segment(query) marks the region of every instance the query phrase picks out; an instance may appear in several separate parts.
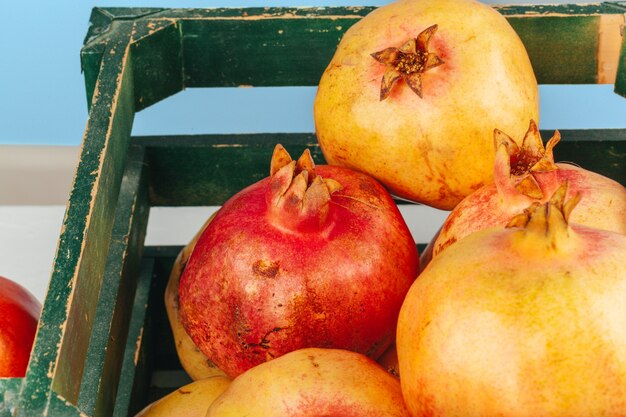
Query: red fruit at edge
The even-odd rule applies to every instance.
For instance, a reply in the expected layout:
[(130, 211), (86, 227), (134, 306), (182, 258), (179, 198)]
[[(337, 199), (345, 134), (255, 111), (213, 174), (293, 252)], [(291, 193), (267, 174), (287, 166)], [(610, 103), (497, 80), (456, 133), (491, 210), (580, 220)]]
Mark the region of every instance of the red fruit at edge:
[(41, 304), (33, 295), (20, 285), (0, 275), (0, 377), (24, 377), (26, 372), (31, 350), (34, 340), (41, 308)]
[(418, 272), (418, 258), (415, 244), (406, 225), (388, 192), (371, 177), (345, 168), (323, 165), (315, 166), (307, 150), (296, 163), (279, 144), (272, 159), (271, 175), (241, 191), (226, 202), (200, 237), (181, 278), (180, 285), (181, 320), (196, 345), (220, 368), (233, 377), (256, 365), (294, 350), (306, 347), (344, 348), (378, 358), (394, 339), (398, 312), (405, 295)]

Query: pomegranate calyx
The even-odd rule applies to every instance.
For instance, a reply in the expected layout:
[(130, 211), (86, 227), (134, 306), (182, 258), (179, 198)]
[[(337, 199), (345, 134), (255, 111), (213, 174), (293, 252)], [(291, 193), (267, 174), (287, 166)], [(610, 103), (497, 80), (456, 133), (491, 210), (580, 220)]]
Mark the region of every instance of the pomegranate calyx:
[(280, 169), (289, 164), (292, 160), (291, 156), (281, 144), (277, 144), (274, 149), (271, 159), (270, 168), (270, 176), (274, 176)]
[(578, 193), (565, 202), (568, 186), (568, 182), (566, 181), (557, 189), (548, 202), (541, 204), (537, 202), (530, 205), (524, 212), (513, 217), (506, 226), (508, 228), (523, 228), (530, 237), (530, 241), (538, 236), (545, 237), (548, 243), (548, 248), (555, 249), (563, 247), (569, 236), (569, 217), (573, 208), (577, 205), (580, 200), (580, 194)]
[(422, 74), (428, 70), (438, 66), (444, 63), (442, 59), (434, 53), (428, 51), (428, 45), (431, 38), (438, 29), (438, 25), (435, 24), (422, 31), (416, 38), (411, 38), (398, 48), (394, 47), (389, 47), (380, 51), (371, 54), (372, 57), (387, 67), (381, 82), (380, 95), (380, 102), (388, 97), (394, 84), (398, 79), (402, 78), (415, 94), (421, 98), (423, 97), (422, 84)]
[(497, 129), (494, 130), (494, 139), (496, 150), (495, 173), (494, 171), (495, 182), (499, 190), (504, 192), (513, 188), (519, 193), (530, 198), (540, 200), (544, 198), (544, 194), (534, 174), (554, 171), (558, 169), (554, 162), (553, 148), (560, 140), (560, 134), (557, 130), (544, 147), (539, 131), (535, 122), (532, 119), (520, 147), (507, 134)]
[(270, 167), (271, 175), (267, 197), (270, 210), (277, 223), (283, 226), (299, 227), (300, 226), (317, 228), (323, 223), (327, 216), (329, 203), (332, 193), (342, 188), (340, 183), (330, 178), (323, 178), (315, 174), (315, 165), (309, 150), (305, 150), (297, 161), (293, 161), (282, 145), (278, 144), (275, 148)]

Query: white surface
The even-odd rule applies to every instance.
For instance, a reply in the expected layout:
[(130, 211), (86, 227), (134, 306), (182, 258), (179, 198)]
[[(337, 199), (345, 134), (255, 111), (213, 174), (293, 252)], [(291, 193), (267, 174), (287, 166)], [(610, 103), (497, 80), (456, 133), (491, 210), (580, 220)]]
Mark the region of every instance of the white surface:
[(0, 275), (4, 276), (21, 284), (43, 303), (45, 293), (52, 268), (52, 262), (56, 249), (56, 242), (60, 232), (65, 206), (0, 206)]
[[(61, 205), (49, 206), (0, 206), (0, 274), (20, 283), (30, 291), (43, 303), (53, 264), (60, 232), (66, 207)], [(146, 245), (184, 245), (190, 240), (217, 207), (156, 207), (151, 209), (146, 240)], [(443, 221), (447, 212), (416, 205), (401, 205), (400, 209), (416, 241), (427, 243), (435, 233)]]
[(0, 206), (7, 205), (65, 205), (67, 201), (79, 156), (80, 146), (0, 145)]

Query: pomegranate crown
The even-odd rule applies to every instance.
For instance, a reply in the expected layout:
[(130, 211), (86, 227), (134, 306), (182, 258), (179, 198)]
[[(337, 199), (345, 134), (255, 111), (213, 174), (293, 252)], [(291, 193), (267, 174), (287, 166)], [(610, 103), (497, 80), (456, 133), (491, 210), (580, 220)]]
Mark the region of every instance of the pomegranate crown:
[(553, 149), (560, 140), (560, 134), (558, 129), (544, 147), (540, 134), (535, 121), (531, 119), (528, 129), (523, 139), (522, 145), (518, 146), (512, 138), (498, 129), (494, 129), (494, 143), (496, 151), (495, 170), (494, 177), (498, 188), (503, 190), (512, 186), (517, 192), (534, 199), (544, 199), (544, 194), (536, 179), (534, 174), (554, 171), (558, 169), (554, 162)]
[(401, 78), (411, 89), (416, 94), (421, 98), (423, 97), (422, 86), (422, 74), (428, 70), (440, 65), (445, 62), (434, 53), (428, 51), (428, 45), (431, 38), (439, 27), (436, 24), (429, 27), (418, 34), (416, 38), (411, 38), (398, 48), (396, 47), (389, 47), (380, 51), (371, 54), (372, 57), (387, 67), (381, 82), (380, 95), (381, 101), (388, 97), (394, 84)]
[(267, 197), (270, 210), (277, 214), (276, 218), (282, 223), (293, 225), (300, 225), (307, 224), (319, 226), (325, 220), (328, 213), (328, 205), (332, 193), (342, 188), (340, 183), (330, 178), (323, 178), (316, 174), (314, 162), (309, 149), (305, 150), (296, 162), (281, 144), (277, 144), (273, 152), (270, 167), (270, 185)]
[(566, 181), (561, 185), (551, 197), (549, 201), (543, 204), (535, 202), (521, 213), (512, 218), (506, 226), (508, 228), (521, 228), (531, 236), (542, 236), (546, 238), (548, 243), (549, 248), (556, 249), (563, 246), (563, 242), (566, 242), (569, 235), (569, 217), (573, 209), (577, 205), (581, 197), (579, 192), (566, 202), (566, 196), (568, 189), (568, 182)]

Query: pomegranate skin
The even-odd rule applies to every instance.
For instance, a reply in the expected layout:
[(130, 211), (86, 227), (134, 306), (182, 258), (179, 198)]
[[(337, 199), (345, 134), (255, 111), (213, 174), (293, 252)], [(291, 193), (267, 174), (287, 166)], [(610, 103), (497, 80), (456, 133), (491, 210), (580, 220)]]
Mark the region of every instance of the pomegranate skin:
[(403, 401), (399, 381), (387, 373), (368, 357), (351, 351), (331, 349), (307, 348), (288, 353), (277, 359), (260, 365), (234, 379), (229, 387), (209, 408), (206, 417), (239, 417), (243, 416), (266, 417), (318, 417), (322, 416), (345, 417), (410, 417)]
[[(572, 416), (623, 416), (626, 408), (626, 335), (624, 328), (626, 313), (626, 237), (617, 233), (575, 225), (564, 226), (548, 220), (547, 227), (536, 227), (532, 235), (522, 228), (491, 228), (476, 232), (453, 245), (432, 260), (411, 288), (400, 312), (397, 334), (397, 350), (404, 398), (413, 416)], [(552, 206), (546, 216), (552, 216), (556, 210)]]
[[(537, 82), (527, 53), (520, 39), (507, 20), (490, 6), (471, 0), (399, 0), (377, 8), (347, 30), (320, 80), (314, 104), (314, 115), (317, 138), (328, 164), (344, 166), (367, 173), (381, 182), (394, 195), (441, 209), (450, 210), (463, 198), (493, 179), (493, 128), (514, 132), (524, 129), (531, 118), (539, 120), (539, 100)], [(388, 97), (380, 101), (381, 81), (389, 68), (372, 57), (373, 53), (400, 47), (433, 25), (438, 27), (428, 43), (428, 50), (444, 62), (422, 73), (421, 98), (401, 79), (394, 84)]]
[[(569, 181), (568, 198), (579, 192), (582, 198), (576, 209), (572, 213), (571, 222), (595, 228), (626, 234), (626, 189), (620, 184), (608, 178), (587, 170), (572, 165), (557, 163), (558, 170), (554, 173), (536, 174), (536, 178), (548, 197), (555, 189), (555, 184)], [(486, 228), (506, 225), (513, 216), (533, 201), (545, 203), (547, 199), (535, 200), (528, 198), (516, 204), (511, 204), (499, 194), (494, 183), (483, 187), (464, 199), (448, 216), (434, 242), (432, 252), (434, 258), (449, 246), (470, 234)]]
[(302, 347), (327, 347), (349, 349), (377, 359), (394, 339), (397, 317), (404, 295), (417, 275), (418, 267), (417, 249), (409, 231), (392, 199), (384, 188), (370, 177), (341, 167), (320, 165), (315, 167), (316, 176), (337, 181), (343, 188), (331, 194), (325, 219), (319, 223), (308, 221), (297, 224), (290, 221), (292, 216), (277, 214), (269, 208), (267, 195), (271, 187), (270, 177), (260, 181), (239, 192), (225, 203), (200, 237), (181, 278), (180, 285), (181, 318), (184, 326), (194, 342), (210, 360), (232, 378), (258, 364)]
[[(536, 124), (532, 120), (520, 148), (512, 139), (502, 132), (495, 132), (496, 154), (494, 169), (494, 183), (488, 184), (466, 197), (454, 208), (429, 246), (433, 257), (455, 242), (476, 231), (495, 226), (505, 226), (512, 217), (533, 203), (546, 203), (554, 192), (564, 183), (568, 183), (566, 199), (578, 194), (582, 198), (571, 215), (569, 222), (609, 231), (626, 234), (626, 188), (616, 181), (591, 171), (570, 164), (554, 162), (553, 149), (561, 138), (558, 130), (544, 147)], [(422, 254), (423, 267), (429, 262), (426, 258), (427, 251)]]
[(14, 281), (0, 276), (0, 377), (24, 377), (30, 357), (30, 353), (34, 340), (41, 308), (41, 304), (30, 292)]

